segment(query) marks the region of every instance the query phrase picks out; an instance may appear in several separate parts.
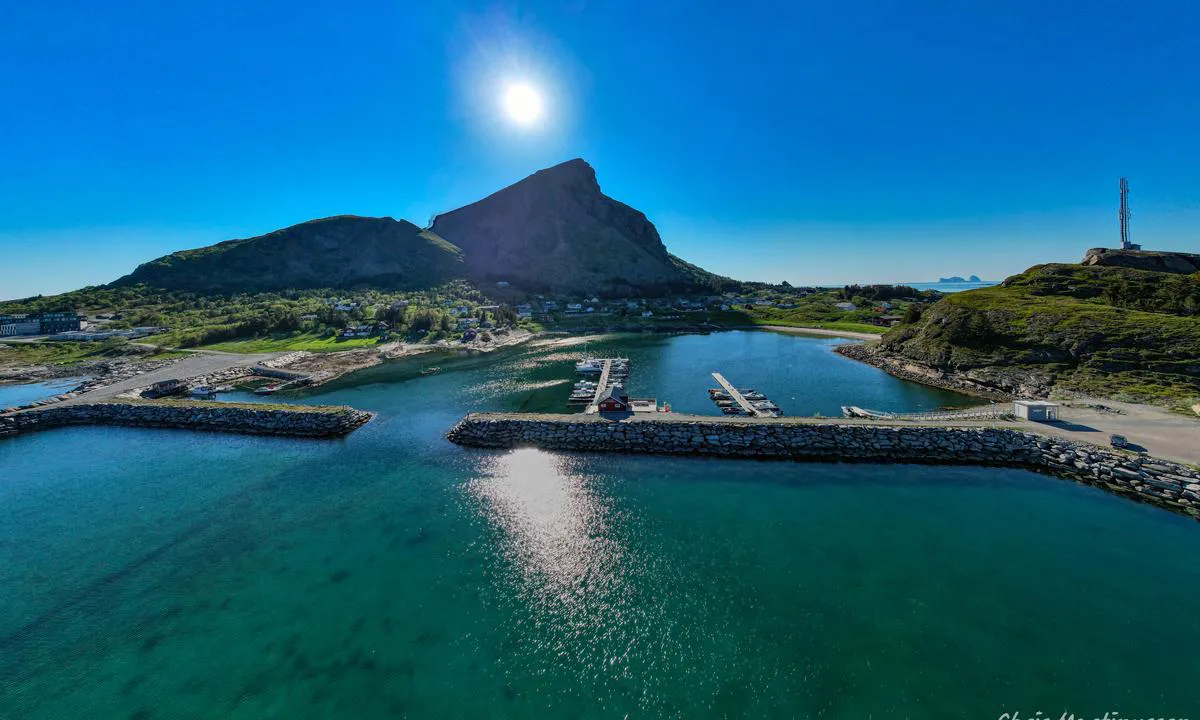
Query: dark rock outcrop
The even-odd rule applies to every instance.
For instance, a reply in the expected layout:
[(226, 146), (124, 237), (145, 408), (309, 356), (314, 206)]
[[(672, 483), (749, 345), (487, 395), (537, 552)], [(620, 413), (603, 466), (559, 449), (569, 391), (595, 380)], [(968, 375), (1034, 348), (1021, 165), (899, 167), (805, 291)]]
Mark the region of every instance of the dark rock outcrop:
[(351, 216), (336, 216), (303, 223), (257, 237), (227, 241), (200, 249), (175, 252), (142, 265), (113, 284), (119, 286), (142, 283), (166, 289), (205, 292), (252, 292), (310, 288), (348, 288), (363, 286), (403, 289), (432, 286), (465, 273), (460, 251), (451, 244), (405, 220)]
[(656, 229), (643, 213), (602, 194), (592, 167), (578, 158), (536, 173), (477, 202), (436, 217), (431, 230), (463, 250), (469, 275), (478, 282), (506, 281), (528, 290), (590, 293), (686, 289), (712, 276), (669, 255)]
[(1129, 268), (1149, 271), (1187, 274), (1200, 272), (1200, 254), (1193, 254), (1173, 252), (1093, 248), (1088, 250), (1082, 263), (1086, 265), (1094, 265)]

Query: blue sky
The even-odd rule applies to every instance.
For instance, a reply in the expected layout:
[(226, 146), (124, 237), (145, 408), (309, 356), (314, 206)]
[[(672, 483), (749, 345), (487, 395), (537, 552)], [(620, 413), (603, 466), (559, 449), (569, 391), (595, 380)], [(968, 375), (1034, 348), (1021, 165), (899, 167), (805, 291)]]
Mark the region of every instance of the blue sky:
[[(1148, 246), (1200, 252), (1200, 4), (1184, 0), (1060, 2), (876, 0), (829, 3), (575, 2), (461, 4), (392, 2), (256, 2), (154, 3), (115, 1), (8, 4), (0, 20), (0, 298), (57, 292), (112, 280), (154, 256), (334, 214), (389, 215), (424, 224), (432, 214), (466, 204), (545, 166), (580, 156), (591, 162), (606, 193), (648, 213), (672, 253), (737, 278), (811, 284), (924, 280), (954, 274), (1000, 278), (1038, 262), (1078, 260), (1087, 247), (1116, 243), (1117, 178), (1131, 178), (1134, 239)], [(534, 84), (544, 96), (547, 112), (534, 128), (514, 124), (499, 110), (503, 86), (514, 79)]]

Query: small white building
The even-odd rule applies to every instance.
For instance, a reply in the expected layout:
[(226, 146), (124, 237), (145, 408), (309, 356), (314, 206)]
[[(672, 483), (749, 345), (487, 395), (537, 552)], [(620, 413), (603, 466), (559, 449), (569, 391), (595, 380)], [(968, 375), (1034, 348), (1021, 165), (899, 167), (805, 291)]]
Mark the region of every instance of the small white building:
[(1043, 422), (1050, 422), (1059, 420), (1059, 405), (1048, 401), (1032, 400), (1018, 400), (1013, 403), (1014, 415), (1019, 418), (1032, 421)]
[(835, 307), (844, 311), (855, 311), (857, 308), (853, 303), (849, 302), (840, 302), (835, 304)]

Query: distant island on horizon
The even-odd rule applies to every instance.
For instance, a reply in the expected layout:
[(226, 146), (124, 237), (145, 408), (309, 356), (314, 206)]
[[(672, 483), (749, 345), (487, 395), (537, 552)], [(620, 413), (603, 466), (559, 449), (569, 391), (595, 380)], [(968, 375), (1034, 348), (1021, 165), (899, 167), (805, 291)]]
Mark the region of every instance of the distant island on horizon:
[(940, 284), (959, 283), (964, 283), (968, 282), (973, 283), (987, 282), (982, 280), (976, 275), (971, 275), (965, 279), (961, 276), (941, 277), (936, 281)]

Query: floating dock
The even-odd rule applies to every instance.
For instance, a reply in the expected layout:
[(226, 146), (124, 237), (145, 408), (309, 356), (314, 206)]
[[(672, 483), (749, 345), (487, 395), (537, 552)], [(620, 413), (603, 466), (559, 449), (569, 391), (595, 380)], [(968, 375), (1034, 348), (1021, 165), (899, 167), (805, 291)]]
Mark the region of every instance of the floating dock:
[[(720, 372), (713, 372), (712, 376), (719, 384), (731, 401), (737, 404), (739, 413), (752, 417), (760, 418), (779, 417), (783, 414), (778, 407), (761, 393), (755, 393), (755, 398), (746, 398), (747, 391), (738, 390)], [(719, 404), (721, 400), (718, 389), (710, 390), (710, 397)]]

